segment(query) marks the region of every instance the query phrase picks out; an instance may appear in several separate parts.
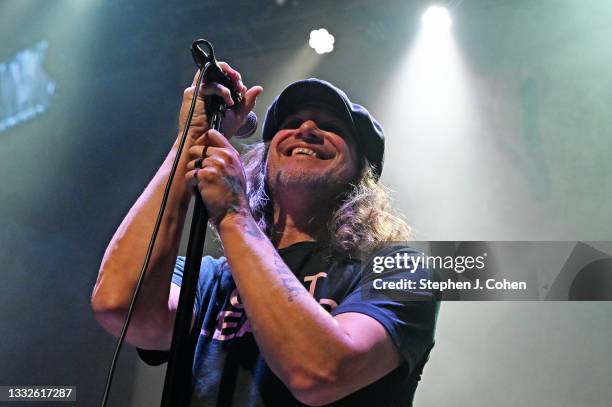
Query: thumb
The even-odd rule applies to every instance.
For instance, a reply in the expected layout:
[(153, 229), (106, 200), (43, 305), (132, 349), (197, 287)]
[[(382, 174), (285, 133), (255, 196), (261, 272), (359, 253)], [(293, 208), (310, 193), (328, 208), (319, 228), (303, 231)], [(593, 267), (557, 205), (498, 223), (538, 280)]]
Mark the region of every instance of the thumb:
[(244, 96), (244, 106), (246, 111), (252, 111), (254, 108), (256, 104), (256, 98), (263, 92), (263, 88), (260, 86), (256, 85), (247, 90)]

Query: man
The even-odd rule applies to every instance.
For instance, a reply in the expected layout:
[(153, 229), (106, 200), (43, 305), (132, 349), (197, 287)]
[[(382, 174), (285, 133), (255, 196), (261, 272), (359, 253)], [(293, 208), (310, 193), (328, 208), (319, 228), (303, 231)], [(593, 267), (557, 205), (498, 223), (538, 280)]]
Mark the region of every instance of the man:
[[(185, 259), (177, 257), (178, 243), (192, 188), (196, 184), (225, 251), (223, 259), (203, 258), (192, 324), (200, 333), (194, 363), (193, 405), (271, 406), (312, 405), (409, 405), (432, 345), (438, 305), (433, 301), (401, 302), (372, 290), (371, 274), (367, 272), (367, 258), (373, 254), (391, 255), (409, 248), (384, 248), (385, 241), (407, 240), (408, 226), (390, 210), (387, 192), (378, 184), (383, 162), (384, 140), (381, 125), (361, 106), (351, 103), (343, 92), (326, 82), (315, 79), (296, 82), (285, 89), (269, 108), (263, 128), (263, 140), (242, 159), (227, 139), (241, 124), (263, 88), (256, 86), (247, 90), (236, 71), (222, 64), (245, 101), (229, 115), (225, 135), (208, 128), (202, 96), (216, 93), (232, 105), (228, 89), (214, 83), (197, 90), (198, 101), (186, 151), (182, 158), (155, 249), (126, 339), (139, 349), (140, 356), (151, 364), (169, 348)], [(116, 337), (120, 331), (161, 199), (164, 184), (178, 143), (121, 224), (105, 254), (91, 301), (98, 321)], [(180, 118), (180, 135), (194, 90), (194, 85), (185, 92)], [(401, 270), (392, 270), (375, 278), (399, 278)], [(407, 278), (428, 277), (428, 270), (418, 270)]]

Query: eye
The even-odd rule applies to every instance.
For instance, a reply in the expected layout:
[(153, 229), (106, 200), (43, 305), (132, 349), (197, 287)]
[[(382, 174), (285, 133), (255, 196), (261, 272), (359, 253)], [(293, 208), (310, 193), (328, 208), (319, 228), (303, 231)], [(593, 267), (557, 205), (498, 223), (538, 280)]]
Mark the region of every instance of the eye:
[(304, 122), (300, 119), (298, 118), (294, 118), (288, 120), (281, 125), (281, 129), (295, 129), (301, 126), (302, 122)]
[(351, 139), (352, 135), (350, 131), (343, 125), (335, 121), (331, 122), (322, 122), (319, 128), (327, 132), (332, 132), (346, 140)]
[(344, 131), (341, 128), (341, 127), (333, 123), (324, 123), (319, 126), (319, 128), (327, 132), (332, 132), (339, 135), (343, 135)]

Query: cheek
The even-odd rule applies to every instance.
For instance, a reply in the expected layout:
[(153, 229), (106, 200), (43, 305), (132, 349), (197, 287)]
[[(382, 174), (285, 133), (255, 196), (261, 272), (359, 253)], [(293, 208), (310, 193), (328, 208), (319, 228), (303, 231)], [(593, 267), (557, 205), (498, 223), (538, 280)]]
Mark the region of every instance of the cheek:
[(290, 132), (286, 130), (281, 130), (276, 134), (270, 142), (267, 153), (268, 156), (267, 159), (268, 162), (273, 161), (277, 162), (281, 154), (280, 151), (281, 144), (284, 142)]
[(353, 180), (357, 178), (360, 172), (360, 168), (359, 159), (357, 156), (354, 156), (348, 166), (347, 171), (348, 178), (349, 180)]
[(342, 142), (343, 144), (344, 152), (346, 159), (346, 163), (347, 173), (352, 177), (356, 176), (360, 169), (360, 155), (355, 145), (353, 144), (349, 144), (343, 140)]
[(278, 143), (279, 145), (279, 140), (275, 137), (270, 143), (268, 148), (267, 155), (266, 165), (269, 167), (270, 163), (273, 162), (277, 162), (279, 157), (279, 148)]
[(273, 173), (276, 167), (276, 161), (277, 159), (275, 154), (274, 154), (270, 151), (268, 154), (265, 164), (266, 175), (267, 174)]

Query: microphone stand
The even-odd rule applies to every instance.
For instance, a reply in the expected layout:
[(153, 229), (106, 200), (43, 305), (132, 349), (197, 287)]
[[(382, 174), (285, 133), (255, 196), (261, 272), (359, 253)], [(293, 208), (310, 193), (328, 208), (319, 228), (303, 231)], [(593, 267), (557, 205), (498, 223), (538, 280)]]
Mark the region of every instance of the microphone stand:
[[(188, 406), (192, 391), (192, 369), (195, 349), (200, 332), (200, 327), (196, 323), (192, 332), (190, 330), (196, 291), (198, 283), (206, 230), (209, 217), (199, 192), (196, 187), (195, 194), (195, 200), (193, 213), (180, 294), (165, 379), (161, 407)], [(205, 83), (218, 82), (231, 89), (235, 101), (240, 102), (240, 97), (232, 89), (230, 80), (216, 62), (212, 46), (208, 41), (198, 40), (192, 44), (191, 50), (197, 65), (201, 70), (193, 97), (196, 97), (203, 77)], [(219, 130), (221, 126), (221, 119), (227, 106), (221, 97), (215, 95), (206, 97), (205, 104), (206, 115), (211, 129)], [(209, 48), (209, 53), (204, 52), (198, 45), (203, 44)], [(190, 125), (191, 115), (187, 119), (186, 127)], [(201, 312), (205, 312), (204, 305)]]

